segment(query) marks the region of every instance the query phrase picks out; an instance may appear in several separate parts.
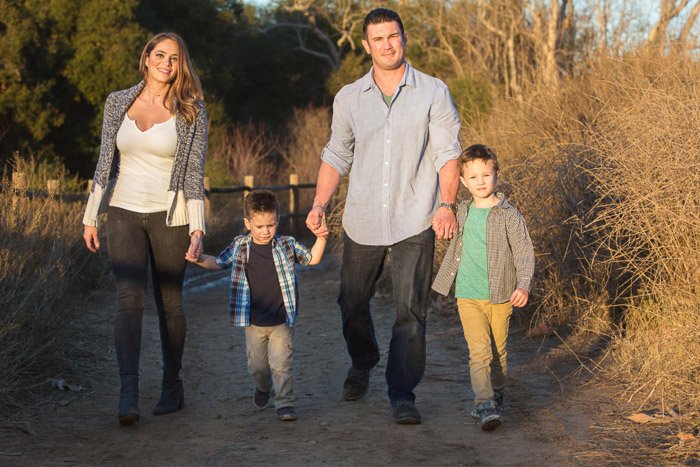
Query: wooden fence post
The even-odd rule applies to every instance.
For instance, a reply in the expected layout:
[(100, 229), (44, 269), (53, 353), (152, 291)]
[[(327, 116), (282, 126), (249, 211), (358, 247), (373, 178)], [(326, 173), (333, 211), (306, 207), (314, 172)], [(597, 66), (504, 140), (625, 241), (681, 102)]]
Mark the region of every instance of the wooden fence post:
[(297, 239), (300, 235), (299, 223), (297, 218), (298, 208), (298, 192), (299, 176), (293, 173), (289, 175), (289, 183), (290, 187), (289, 192), (289, 204), (290, 226), (291, 230)]
[(206, 176), (204, 177), (205, 205), (205, 219), (210, 222), (211, 219), (211, 186), (210, 177)]
[(60, 185), (60, 181), (55, 179), (52, 179), (47, 181), (47, 193), (49, 198), (56, 198), (60, 195), (61, 189)]
[(17, 209), (22, 207), (24, 203), (20, 201), (23, 199), (28, 187), (28, 182), (27, 178), (26, 173), (22, 172), (13, 172), (11, 181), (13, 197), (12, 198), (12, 207), (13, 211)]
[[(252, 189), (254, 186), (254, 176), (250, 175), (246, 175), (244, 178), (244, 185)], [(244, 198), (247, 197), (250, 191), (246, 189), (244, 192)]]

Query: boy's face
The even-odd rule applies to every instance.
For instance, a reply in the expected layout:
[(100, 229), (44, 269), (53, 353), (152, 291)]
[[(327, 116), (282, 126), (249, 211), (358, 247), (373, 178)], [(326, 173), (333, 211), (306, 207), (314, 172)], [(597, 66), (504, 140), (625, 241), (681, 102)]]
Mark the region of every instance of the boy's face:
[(276, 232), (278, 221), (278, 217), (276, 213), (272, 212), (255, 212), (251, 214), (250, 219), (244, 218), (245, 227), (251, 232), (253, 238), (253, 242), (257, 244), (267, 244), (271, 242)]
[(474, 159), (462, 165), (460, 179), (462, 183), (469, 191), (474, 198), (479, 198), (483, 199), (490, 198), (494, 193), (498, 175), (495, 169), (493, 161), (486, 161), (479, 159)]

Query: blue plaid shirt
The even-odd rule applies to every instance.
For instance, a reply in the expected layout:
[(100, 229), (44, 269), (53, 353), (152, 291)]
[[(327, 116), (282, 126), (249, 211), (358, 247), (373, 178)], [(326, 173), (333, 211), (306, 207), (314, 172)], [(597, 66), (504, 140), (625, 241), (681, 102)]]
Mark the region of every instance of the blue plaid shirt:
[[(231, 268), (231, 286), (229, 296), (229, 320), (232, 325), (239, 326), (250, 326), (250, 288), (245, 271), (248, 261), (252, 234), (237, 236), (216, 258), (216, 263), (223, 269)], [(298, 311), (297, 304), (298, 300), (297, 285), (297, 278), (295, 268), (296, 263), (307, 265), (311, 260), (311, 254), (310, 250), (290, 236), (275, 236), (272, 241), (272, 254), (287, 314), (286, 325), (291, 327), (295, 323)]]

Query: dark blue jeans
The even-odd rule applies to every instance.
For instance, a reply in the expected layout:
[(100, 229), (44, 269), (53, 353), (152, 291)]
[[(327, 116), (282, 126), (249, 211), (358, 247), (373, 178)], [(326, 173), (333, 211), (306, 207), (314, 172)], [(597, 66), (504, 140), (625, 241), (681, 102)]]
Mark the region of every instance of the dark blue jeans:
[(148, 270), (150, 265), (154, 298), (159, 320), (163, 365), (165, 371), (178, 372), (181, 368), (186, 329), (186, 324), (181, 302), (183, 281), (186, 267), (184, 256), (189, 244), (188, 226), (166, 227), (166, 212), (144, 214), (113, 207), (109, 207), (106, 232), (109, 256), (117, 292), (117, 311), (114, 324), (114, 337), (120, 376), (138, 376), (142, 333), (142, 321), (146, 291)]
[(374, 294), (377, 281), (380, 276), (389, 251), (391, 255), (391, 273), (395, 311), (395, 320), (392, 330), (386, 373), (389, 399), (392, 403), (400, 401), (415, 401), (414, 389), (424, 374), (426, 354), (425, 348), (426, 316), (431, 281), (435, 237), (431, 228), (421, 233), (390, 246), (371, 246), (358, 244), (345, 235), (339, 301), (344, 335), (353, 366), (362, 369), (370, 369), (376, 365), (380, 357), (370, 310), (370, 300)]

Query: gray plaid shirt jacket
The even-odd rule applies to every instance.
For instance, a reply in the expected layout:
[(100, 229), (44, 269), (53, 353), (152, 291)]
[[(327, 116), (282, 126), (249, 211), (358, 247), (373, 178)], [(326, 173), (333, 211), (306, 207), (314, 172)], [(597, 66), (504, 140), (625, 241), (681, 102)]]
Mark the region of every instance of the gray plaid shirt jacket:
[[(490, 210), (487, 219), (487, 261), (490, 302), (496, 304), (508, 302), (513, 291), (517, 288), (521, 288), (529, 292), (535, 264), (534, 249), (523, 217), (502, 193), (496, 193), (499, 203)], [(437, 275), (431, 288), (442, 295), (448, 295), (455, 281), (462, 255), (462, 235), (471, 202), (470, 198), (459, 204), (457, 214), (458, 231), (451, 241)]]

